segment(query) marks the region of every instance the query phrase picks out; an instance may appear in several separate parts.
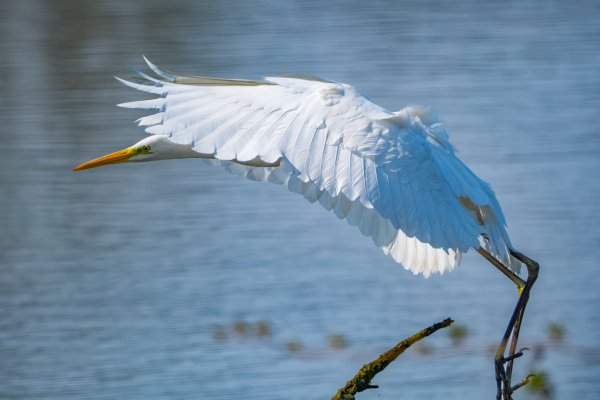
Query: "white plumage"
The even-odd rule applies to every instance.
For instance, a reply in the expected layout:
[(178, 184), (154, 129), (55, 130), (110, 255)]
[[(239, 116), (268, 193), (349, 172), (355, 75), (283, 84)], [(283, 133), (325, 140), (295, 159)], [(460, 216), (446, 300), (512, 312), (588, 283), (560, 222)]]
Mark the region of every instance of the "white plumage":
[(140, 72), (140, 83), (121, 80), (125, 85), (159, 96), (154, 99), (123, 103), (122, 107), (149, 109), (158, 111), (137, 121), (149, 132), (184, 149), (180, 154), (162, 158), (198, 157), (254, 180), (286, 184), (291, 191), (302, 195), (311, 202), (317, 202), (354, 226), (407, 269), (426, 276), (451, 269), (461, 260), (461, 253), (481, 246), (514, 271), (520, 270), (520, 262), (510, 256), (510, 244), (502, 211), (490, 186), (479, 178), (457, 158), (444, 127), (434, 112), (427, 108), (408, 107), (396, 112), (390, 112), (374, 104), (351, 86), (302, 75), (266, 78), (265, 82), (218, 79), (177, 75), (161, 70), (147, 60), (149, 67), (162, 79), (155, 79)]

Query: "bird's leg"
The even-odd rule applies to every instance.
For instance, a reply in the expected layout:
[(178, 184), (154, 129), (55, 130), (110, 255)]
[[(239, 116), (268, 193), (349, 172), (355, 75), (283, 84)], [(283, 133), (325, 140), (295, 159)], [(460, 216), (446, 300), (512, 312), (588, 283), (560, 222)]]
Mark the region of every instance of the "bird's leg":
[[(511, 381), (512, 377), (512, 372), (514, 359), (519, 357), (523, 354), (522, 351), (528, 348), (525, 348), (516, 353), (516, 350), (521, 323), (523, 315), (524, 309), (523, 309), (518, 317), (513, 330), (512, 335), (511, 344), (508, 357), (505, 358), (506, 366), (506, 371), (507, 383), (506, 387), (512, 387)], [(517, 389), (512, 389), (511, 392), (515, 390)]]
[[(509, 356), (513, 356), (515, 353), (521, 326), (527, 303), (529, 299), (531, 289), (538, 277), (539, 273), (539, 264), (535, 261), (514, 250), (510, 249), (510, 254), (526, 265), (528, 270), (528, 277), (526, 283), (527, 292), (525, 297), (524, 298), (525, 293), (521, 294), (524, 299), (522, 307), (513, 328), (511, 347), (509, 351)], [(511, 393), (517, 388), (511, 388), (510, 384), (510, 380), (512, 372), (512, 366), (514, 358), (507, 363), (507, 375), (509, 379), (509, 383), (508, 387)], [(525, 292), (525, 288), (524, 288), (523, 292)]]
[(515, 283), (517, 287), (520, 295), (525, 285), (525, 281), (518, 276), (505, 266), (493, 256), (488, 252), (481, 247), (480, 246), (477, 250), (481, 255), (510, 279)]
[[(476, 250), (493, 265), (515, 283), (518, 289), (520, 297), (495, 357), (495, 363), (497, 386), (497, 399), (501, 400), (504, 394), (504, 399), (510, 399), (512, 390), (511, 385), (512, 364), (514, 359), (520, 356), (521, 352), (515, 354), (516, 350), (521, 323), (531, 287), (537, 278), (539, 270), (539, 266), (536, 262), (517, 252), (511, 249), (512, 256), (518, 259), (526, 265), (528, 269), (528, 280), (524, 281), (510, 270), (484, 249), (480, 247)], [(508, 343), (512, 333), (512, 340), (508, 357), (503, 357)], [(506, 362), (507, 368), (503, 368)]]
[[(513, 389), (511, 387), (512, 360), (514, 359), (514, 352), (516, 348), (521, 324), (524, 313), (529, 297), (531, 289), (537, 279), (539, 272), (539, 264), (533, 260), (516, 251), (510, 249), (510, 254), (526, 265), (528, 270), (528, 276), (524, 286), (521, 292), (516, 306), (508, 325), (504, 336), (496, 353), (495, 359), (496, 377), (498, 388), (497, 399), (500, 400), (503, 396), (505, 400), (510, 400)], [(511, 345), (511, 354), (506, 358), (503, 356), (512, 333), (513, 341)], [(508, 371), (504, 369), (504, 362), (508, 362), (509, 367)]]

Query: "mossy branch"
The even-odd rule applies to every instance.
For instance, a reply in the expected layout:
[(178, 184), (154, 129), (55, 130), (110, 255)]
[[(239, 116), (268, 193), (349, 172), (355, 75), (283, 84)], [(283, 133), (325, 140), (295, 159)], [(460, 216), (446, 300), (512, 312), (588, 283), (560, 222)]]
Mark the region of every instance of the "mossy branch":
[(352, 380), (347, 383), (344, 388), (340, 389), (336, 395), (331, 400), (355, 400), (355, 394), (364, 390), (377, 387), (370, 384), (375, 375), (383, 370), (401, 354), (412, 345), (422, 339), (430, 335), (440, 329), (450, 326), (454, 321), (449, 318), (425, 329), (399, 343), (393, 348), (382, 354), (379, 358), (372, 362), (363, 366)]

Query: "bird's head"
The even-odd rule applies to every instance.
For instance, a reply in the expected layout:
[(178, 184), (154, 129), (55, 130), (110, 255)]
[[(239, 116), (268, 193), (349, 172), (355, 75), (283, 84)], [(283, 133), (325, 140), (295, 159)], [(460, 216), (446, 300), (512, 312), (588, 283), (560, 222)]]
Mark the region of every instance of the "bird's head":
[(173, 143), (166, 135), (152, 135), (127, 148), (107, 155), (87, 162), (76, 167), (73, 171), (78, 171), (102, 166), (110, 164), (129, 162), (142, 162), (162, 160), (166, 159), (185, 158), (193, 157), (197, 154), (192, 150), (190, 145), (185, 145)]

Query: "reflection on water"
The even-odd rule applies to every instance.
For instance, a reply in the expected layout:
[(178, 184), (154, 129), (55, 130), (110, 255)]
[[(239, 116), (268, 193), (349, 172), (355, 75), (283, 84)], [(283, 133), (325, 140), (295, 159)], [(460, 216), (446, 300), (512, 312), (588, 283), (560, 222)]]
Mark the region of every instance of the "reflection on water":
[[(362, 365), (399, 340), (450, 315), (468, 332), (460, 351), (445, 350), (452, 341), (442, 333), (427, 340), (430, 348), (408, 354), (376, 378), (380, 388), (366, 393), (360, 398), (490, 398), (495, 391), (489, 347), (500, 337), (516, 299), (513, 285), (473, 254), (454, 273), (425, 280), (404, 271), (359, 234), (330, 214), (277, 186), (252, 183), (191, 160), (109, 167), (75, 174), (70, 171), (78, 163), (137, 142), (144, 134), (130, 123), (141, 114), (115, 109), (113, 105), (139, 96), (112, 79), (112, 75), (128, 75), (127, 62), (140, 66), (142, 53), (164, 68), (190, 73), (254, 79), (283, 71), (296, 71), (348, 82), (388, 109), (398, 109), (408, 103), (432, 105), (441, 115), (463, 158), (479, 175), (492, 183), (505, 210), (513, 243), (543, 265), (521, 333), (523, 344), (538, 348), (546, 341), (549, 323), (565, 325), (563, 344), (523, 358), (514, 374), (519, 378), (534, 370), (543, 371), (557, 398), (594, 398), (599, 389), (599, 276), (596, 263), (600, 241), (597, 173), (600, 169), (597, 111), (600, 107), (600, 9), (595, 2), (467, 2), (424, 5), (419, 2), (344, 2), (288, 4), (267, 0), (244, 6), (233, 2), (150, 1), (145, 3), (46, 1), (33, 0), (8, 3), (0, 19), (2, 141), (0, 219), (0, 398), (38, 399), (93, 398), (330, 398)], [(269, 328), (269, 335), (251, 334), (260, 320)], [(332, 348), (331, 337), (343, 337), (344, 347)], [(245, 334), (234, 329), (239, 321), (249, 324)]]

